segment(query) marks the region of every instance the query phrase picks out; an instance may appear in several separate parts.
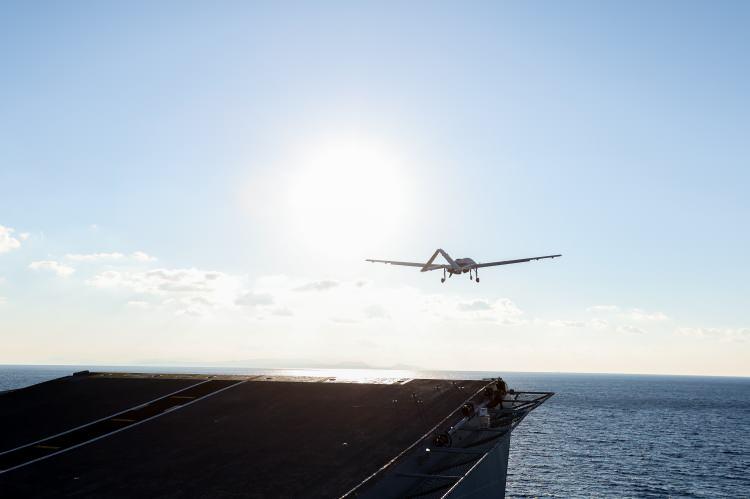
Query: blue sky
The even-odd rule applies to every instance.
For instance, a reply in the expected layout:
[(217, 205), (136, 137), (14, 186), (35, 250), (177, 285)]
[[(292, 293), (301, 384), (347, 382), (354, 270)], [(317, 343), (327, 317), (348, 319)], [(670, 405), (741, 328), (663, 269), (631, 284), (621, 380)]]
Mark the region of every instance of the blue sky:
[[(470, 5), (434, 3), (206, 4), (177, 2), (42, 4), (10, 3), (0, 6), (0, 187), (0, 335), (5, 346), (0, 362), (225, 362), (259, 358), (292, 359), (462, 369), (652, 372), (750, 375), (750, 271), (748, 264), (750, 67), (746, 62), (750, 8), (744, 3), (477, 2)], [(363, 258), (426, 259), (436, 247), (483, 261), (561, 252), (564, 259), (485, 271), (479, 287), (466, 279), (441, 285), (437, 276), (365, 264)]]

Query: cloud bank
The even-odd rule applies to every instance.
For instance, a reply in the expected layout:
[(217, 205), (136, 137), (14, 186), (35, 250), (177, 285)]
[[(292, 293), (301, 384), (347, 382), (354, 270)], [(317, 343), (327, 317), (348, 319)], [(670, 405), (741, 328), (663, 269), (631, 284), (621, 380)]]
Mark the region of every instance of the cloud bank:
[(16, 231), (12, 228), (0, 225), (0, 253), (5, 253), (17, 249), (21, 246), (21, 241), (22, 241), (28, 238), (28, 233), (20, 233), (17, 238), (12, 234)]
[(61, 277), (67, 277), (71, 275), (75, 272), (75, 269), (71, 267), (52, 260), (46, 260), (42, 261), (36, 261), (29, 264), (29, 268), (35, 271), (47, 271), (52, 272)]

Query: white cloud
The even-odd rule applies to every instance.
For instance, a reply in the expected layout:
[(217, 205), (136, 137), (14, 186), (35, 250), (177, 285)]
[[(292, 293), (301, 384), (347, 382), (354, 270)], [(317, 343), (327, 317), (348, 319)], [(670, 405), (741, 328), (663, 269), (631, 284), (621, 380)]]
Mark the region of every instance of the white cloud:
[(235, 301), (236, 304), (242, 306), (247, 306), (270, 305), (274, 303), (274, 297), (269, 293), (259, 293), (250, 291), (245, 293), (238, 297)]
[(110, 270), (99, 273), (86, 283), (96, 287), (105, 288), (122, 287), (136, 292), (154, 294), (200, 292), (214, 292), (232, 278), (224, 273), (213, 271), (204, 271), (196, 269), (166, 269), (162, 268), (143, 272), (135, 272)]
[(67, 254), (65, 258), (72, 261), (81, 262), (92, 262), (111, 261), (120, 260), (126, 257), (124, 254), (117, 252), (113, 252), (111, 253), (103, 253), (81, 254)]
[(165, 306), (173, 308), (175, 315), (180, 316), (184, 315), (196, 317), (204, 317), (210, 315), (214, 309), (218, 308), (219, 304), (206, 296), (196, 295), (191, 296), (184, 296), (176, 298), (170, 298), (164, 301)]
[(75, 269), (69, 266), (67, 266), (56, 261), (46, 260), (44, 261), (40, 261), (32, 262), (29, 266), (30, 269), (37, 271), (50, 271), (56, 274), (61, 277), (67, 277), (74, 273)]
[(589, 312), (614, 312), (619, 311), (619, 307), (615, 305), (597, 305), (589, 307), (586, 310)]
[(287, 307), (278, 307), (271, 311), (271, 313), (275, 316), (286, 317), (290, 317), (294, 315), (293, 311)]
[(374, 304), (369, 306), (365, 307), (364, 312), (366, 318), (371, 319), (385, 319), (390, 318), (390, 316), (386, 309), (381, 305)]
[(155, 261), (158, 259), (157, 258), (146, 253), (141, 251), (136, 251), (131, 254), (131, 258), (137, 261), (142, 262), (148, 262)]
[(519, 309), (515, 303), (509, 299), (505, 298), (500, 298), (493, 303), (492, 307), (500, 316), (507, 317), (516, 317), (522, 315), (523, 312)]
[(294, 291), (298, 291), (302, 292), (309, 291), (326, 291), (338, 287), (340, 283), (338, 281), (330, 280), (322, 280), (310, 282), (294, 288)]
[[(481, 321), (494, 322), (505, 325), (517, 325), (524, 322), (520, 317), (523, 313), (512, 300), (505, 298), (501, 298), (491, 301), (484, 299), (480, 299), (464, 302), (458, 302), (454, 307), (452, 303), (455, 303), (455, 297), (448, 299), (447, 297), (437, 296), (430, 301), (435, 314), (449, 320), (462, 320), (468, 317)], [(458, 311), (458, 315), (449, 313), (452, 308)], [(451, 301), (451, 305), (447, 305)]]
[[(160, 309), (173, 311), (176, 315), (199, 316), (207, 316), (218, 309), (236, 309), (236, 302), (242, 297), (247, 298), (247, 292), (243, 288), (240, 278), (220, 272), (195, 269), (166, 269), (162, 268), (146, 271), (106, 270), (97, 274), (85, 283), (96, 288), (126, 291), (131, 293), (161, 297)], [(137, 296), (129, 301), (137, 302), (144, 301)]]
[(608, 327), (609, 325), (608, 321), (601, 319), (593, 319), (589, 321), (588, 320), (588, 325), (593, 328), (598, 329), (603, 329)]
[(119, 252), (115, 252), (105, 253), (107, 252), (84, 254), (67, 254), (65, 259), (78, 262), (87, 262), (92, 263), (97, 262), (106, 262), (110, 263), (115, 262), (124, 262), (128, 261), (145, 262), (155, 261), (156, 258), (141, 251), (137, 251), (127, 255)]
[(130, 308), (141, 309), (149, 309), (150, 307), (150, 303), (142, 300), (132, 300), (127, 302), (127, 306)]
[[(669, 320), (668, 316), (661, 312), (648, 312), (639, 308), (633, 308), (626, 312), (622, 310), (622, 317), (638, 321), (660, 321)], [(598, 313), (613, 313), (621, 311), (621, 307), (614, 305), (596, 305), (586, 308), (587, 312)]]
[(14, 237), (13, 234), (15, 232), (13, 228), (7, 227), (0, 225), (0, 253), (4, 253), (19, 248), (21, 244), (20, 239), (23, 240), (27, 238), (28, 234), (23, 234), (19, 235), (19, 239)]
[(475, 300), (470, 302), (459, 302), (457, 305), (458, 310), (470, 312), (471, 311), (481, 311), (492, 310), (492, 305), (488, 301), (484, 300)]
[(1, 296), (0, 297), (0, 306), (1, 306), (7, 303), (7, 299), (5, 297)]
[(338, 324), (357, 324), (359, 321), (355, 319), (342, 317), (331, 317), (330, 320), (335, 323)]
[(640, 309), (634, 308), (627, 314), (631, 319), (639, 321), (662, 321), (667, 320), (670, 318), (661, 312), (647, 312)]
[(586, 321), (570, 320), (554, 320), (549, 322), (549, 325), (554, 327), (577, 328), (581, 328), (586, 326)]
[(564, 328), (582, 328), (586, 327), (596, 329), (604, 329), (609, 326), (609, 322), (602, 319), (595, 318), (590, 320), (553, 320), (548, 322), (549, 325), (553, 327)]
[(696, 338), (707, 339), (719, 339), (725, 341), (746, 341), (750, 340), (750, 328), (679, 328), (674, 332), (679, 335)]
[(642, 329), (635, 326), (629, 325), (622, 325), (617, 328), (617, 332), (627, 334), (644, 334), (647, 332)]

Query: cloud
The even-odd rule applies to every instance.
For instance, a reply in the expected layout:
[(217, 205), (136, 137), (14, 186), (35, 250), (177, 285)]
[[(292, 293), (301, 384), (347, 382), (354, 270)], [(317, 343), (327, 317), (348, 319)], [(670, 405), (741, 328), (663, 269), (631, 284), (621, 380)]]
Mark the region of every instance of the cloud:
[(131, 254), (131, 258), (135, 260), (135, 261), (144, 262), (148, 262), (155, 261), (158, 259), (157, 258), (146, 253), (141, 251), (136, 251)]
[(50, 271), (56, 274), (61, 277), (67, 277), (74, 273), (75, 269), (69, 266), (63, 265), (56, 261), (46, 260), (44, 261), (40, 261), (32, 262), (29, 266), (30, 269), (37, 271)]
[(593, 328), (598, 329), (603, 329), (608, 327), (609, 325), (608, 321), (601, 319), (593, 319), (589, 321), (588, 320), (588, 325)]
[(586, 310), (589, 312), (614, 312), (619, 311), (619, 307), (615, 305), (597, 305), (589, 307)]
[(548, 322), (549, 325), (553, 327), (564, 328), (582, 328), (586, 327), (596, 329), (604, 329), (609, 326), (609, 322), (602, 319), (595, 318), (590, 320), (553, 320)]
[[(450, 306), (443, 297), (431, 300), (431, 306), (435, 314), (449, 320), (463, 320), (467, 316), (479, 321), (493, 322), (505, 325), (517, 325), (524, 322), (520, 317), (523, 313), (514, 302), (506, 298), (501, 298), (491, 301), (484, 299), (480, 299), (463, 302), (458, 302), (454, 308), (451, 302)], [(448, 311), (452, 309), (458, 310), (458, 315), (451, 315)]]
[(20, 235), (18, 239), (14, 237), (13, 234), (15, 232), (13, 228), (7, 227), (0, 225), (0, 253), (4, 253), (19, 248), (21, 245), (21, 241), (18, 241), (26, 239), (29, 235), (25, 233)]
[(670, 318), (661, 312), (655, 312), (649, 313), (643, 310), (635, 308), (631, 310), (628, 314), (631, 319), (639, 321), (662, 321)]
[(324, 291), (329, 290), (335, 288), (339, 286), (339, 282), (332, 280), (321, 280), (319, 281), (313, 281), (295, 288), (294, 287), (294, 291), (304, 292), (311, 291)]
[(517, 306), (514, 302), (509, 299), (505, 298), (500, 298), (495, 301), (492, 307), (496, 312), (502, 316), (509, 317), (514, 317), (522, 315), (523, 313)]
[(173, 307), (175, 311), (175, 315), (180, 316), (184, 315), (196, 317), (204, 317), (209, 315), (219, 305), (214, 301), (206, 296), (198, 295), (192, 296), (184, 296), (176, 298), (172, 298), (165, 300), (163, 304), (169, 307)]
[(117, 252), (111, 253), (103, 253), (81, 254), (67, 254), (65, 258), (72, 261), (81, 262), (94, 262), (109, 261), (120, 260), (126, 257), (124, 254)]
[(139, 309), (148, 309), (150, 308), (150, 304), (148, 302), (140, 300), (132, 300), (127, 302), (127, 306), (130, 308)]
[(331, 317), (330, 320), (335, 323), (340, 324), (355, 324), (359, 322), (358, 320), (349, 318), (337, 317)]
[[(621, 314), (623, 317), (638, 321), (660, 321), (669, 320), (668, 316), (661, 312), (648, 312), (639, 308), (634, 308)], [(614, 305), (597, 305), (586, 308), (587, 312), (591, 312), (595, 313), (599, 312), (604, 313), (612, 313), (622, 311), (621, 307)]]
[(493, 308), (491, 304), (485, 300), (475, 300), (471, 302), (461, 302), (457, 304), (458, 310), (463, 311), (469, 312), (474, 311), (483, 311), (492, 310)]
[(290, 317), (294, 315), (293, 311), (287, 307), (276, 307), (271, 313), (276, 316), (285, 317)]
[(219, 288), (221, 284), (228, 280), (229, 276), (221, 272), (193, 269), (166, 269), (162, 268), (143, 272), (135, 272), (108, 270), (95, 275), (92, 279), (88, 280), (87, 284), (101, 288), (122, 287), (136, 292), (153, 294), (201, 292), (210, 292)]
[(617, 332), (625, 334), (644, 334), (647, 332), (642, 329), (635, 326), (629, 325), (622, 325), (617, 328)]
[(250, 291), (243, 294), (235, 300), (235, 304), (242, 306), (247, 306), (270, 305), (274, 303), (274, 297), (269, 293), (258, 293)]
[(374, 304), (369, 306), (365, 307), (364, 312), (366, 318), (371, 319), (385, 319), (390, 318), (390, 316), (385, 308), (381, 305)]
[(5, 297), (1, 296), (0, 297), (0, 306), (5, 305), (7, 303), (7, 299)]
[[(171, 269), (161, 268), (147, 271), (109, 270), (98, 273), (85, 283), (91, 286), (102, 289), (122, 290), (132, 293), (159, 297), (162, 301), (155, 308), (174, 311), (175, 315), (197, 317), (210, 315), (218, 309), (232, 310), (236, 308), (236, 302), (242, 298), (248, 301), (252, 298), (259, 302), (267, 299), (260, 293), (250, 296), (243, 286), (241, 278), (220, 272), (195, 269)], [(129, 301), (134, 302), (143, 301), (141, 297), (135, 296)]]
[(577, 328), (581, 328), (586, 326), (586, 321), (568, 320), (554, 320), (549, 322), (549, 325), (554, 327)]
[(156, 258), (141, 251), (136, 251), (128, 255), (119, 252), (115, 252), (105, 253), (107, 252), (84, 254), (67, 254), (65, 259), (78, 262), (87, 262), (91, 263), (98, 262), (125, 262), (129, 261), (142, 262), (148, 262), (155, 261)]
[(702, 339), (719, 339), (725, 341), (737, 341), (742, 342), (750, 340), (750, 328), (680, 328), (675, 331), (677, 335)]

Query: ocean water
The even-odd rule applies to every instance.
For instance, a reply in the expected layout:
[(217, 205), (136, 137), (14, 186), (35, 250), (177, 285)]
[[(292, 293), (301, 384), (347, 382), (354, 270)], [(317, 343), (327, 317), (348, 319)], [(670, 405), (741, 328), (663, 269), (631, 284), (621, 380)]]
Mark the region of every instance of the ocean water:
[[(506, 497), (717, 497), (750, 498), (750, 378), (606, 375), (526, 373), (431, 372), (408, 373), (419, 376), (465, 378), (503, 376), (513, 388), (520, 390), (553, 391), (557, 394), (528, 416), (515, 430), (512, 437)], [(0, 391), (22, 387), (72, 373), (86, 367), (70, 366), (0, 366)], [(207, 372), (313, 374), (364, 377), (390, 376), (395, 372), (344, 370), (259, 370), (235, 368), (115, 367), (97, 367), (96, 370)]]

